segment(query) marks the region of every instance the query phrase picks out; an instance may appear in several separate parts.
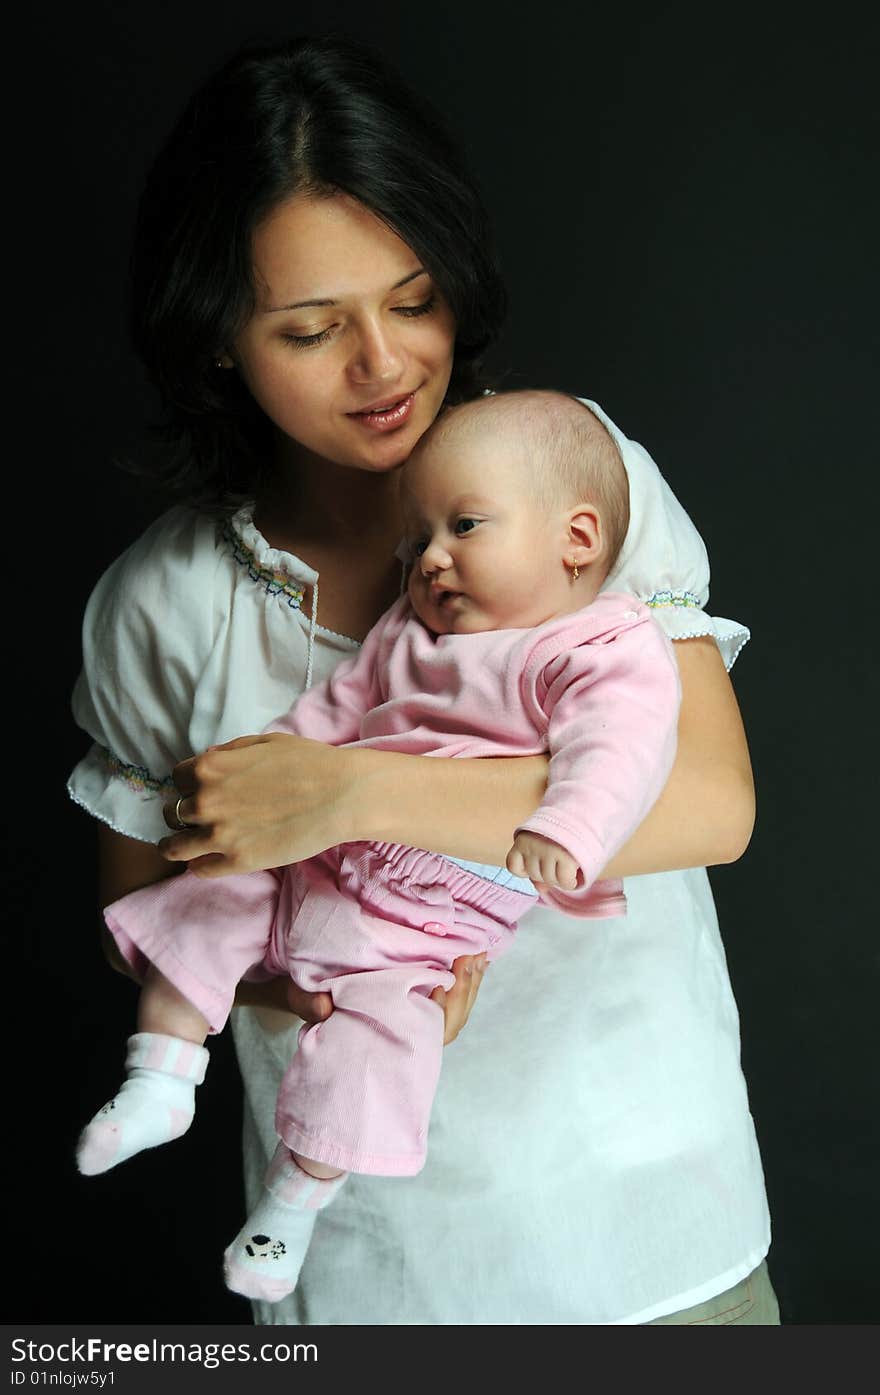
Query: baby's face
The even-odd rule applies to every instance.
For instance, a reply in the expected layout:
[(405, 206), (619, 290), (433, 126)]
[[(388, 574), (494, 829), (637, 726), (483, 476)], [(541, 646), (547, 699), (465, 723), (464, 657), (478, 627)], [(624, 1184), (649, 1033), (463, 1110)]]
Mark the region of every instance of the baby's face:
[(509, 628), (529, 628), (575, 608), (570, 576), (564, 562), (568, 537), (565, 509), (548, 512), (537, 505), (538, 490), (529, 488), (528, 466), (520, 443), (509, 435), (475, 430), (430, 436), (414, 453), (401, 476), (401, 495), (411, 563), (408, 592), (416, 613), (433, 633), (470, 633)]

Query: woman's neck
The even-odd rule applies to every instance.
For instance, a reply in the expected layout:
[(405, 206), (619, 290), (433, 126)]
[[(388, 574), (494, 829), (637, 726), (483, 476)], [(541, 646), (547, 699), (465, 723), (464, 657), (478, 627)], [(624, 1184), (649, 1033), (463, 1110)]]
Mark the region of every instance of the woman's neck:
[(402, 533), (399, 499), (399, 471), (378, 473), (341, 466), (309, 456), (294, 463), (281, 462), (258, 496), (254, 516), (255, 523), (271, 546), (292, 551), (308, 562), (308, 551), (317, 550), (324, 554), (355, 547), (363, 555), (385, 563), (394, 553)]
[[(254, 522), (271, 546), (292, 553), (320, 574), (320, 624), (329, 629), (361, 641), (382, 612), (400, 595), (401, 565), (395, 555), (402, 533), (398, 496), (398, 471), (380, 474), (336, 466), (325, 461), (301, 460), (294, 465), (280, 466), (257, 498)], [(309, 594), (302, 607), (307, 616), (312, 614), (313, 596)]]

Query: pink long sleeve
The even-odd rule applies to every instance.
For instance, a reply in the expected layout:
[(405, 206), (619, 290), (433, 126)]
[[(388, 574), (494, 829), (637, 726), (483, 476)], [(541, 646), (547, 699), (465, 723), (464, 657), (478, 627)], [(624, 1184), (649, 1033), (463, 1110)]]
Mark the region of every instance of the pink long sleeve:
[(575, 914), (599, 873), (640, 824), (661, 793), (675, 758), (680, 691), (678, 672), (671, 645), (644, 607), (633, 601), (634, 608), (588, 642), (554, 657), (542, 668), (540, 647), (529, 666), (535, 698), (547, 715), (550, 761), (547, 792), (537, 812), (519, 828), (554, 840), (576, 859), (583, 879), (575, 893), (548, 888), (544, 898)]

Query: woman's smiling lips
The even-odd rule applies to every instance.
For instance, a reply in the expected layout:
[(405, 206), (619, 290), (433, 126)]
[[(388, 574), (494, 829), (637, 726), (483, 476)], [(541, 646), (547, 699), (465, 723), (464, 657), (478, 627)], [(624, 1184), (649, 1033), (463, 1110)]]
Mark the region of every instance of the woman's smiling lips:
[(357, 412), (348, 413), (350, 418), (372, 431), (379, 433), (393, 430), (404, 424), (410, 417), (413, 407), (416, 390), (406, 395), (388, 399)]

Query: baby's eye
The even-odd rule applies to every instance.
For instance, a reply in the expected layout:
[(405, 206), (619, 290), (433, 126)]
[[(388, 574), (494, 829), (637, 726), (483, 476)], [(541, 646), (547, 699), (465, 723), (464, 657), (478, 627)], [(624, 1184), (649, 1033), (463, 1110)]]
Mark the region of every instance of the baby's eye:
[(479, 520), (464, 517), (457, 520), (455, 526), (455, 532), (460, 535), (468, 532), (474, 529), (478, 524)]
[(427, 540), (421, 539), (410, 544), (410, 552), (413, 558), (418, 558), (427, 550)]

